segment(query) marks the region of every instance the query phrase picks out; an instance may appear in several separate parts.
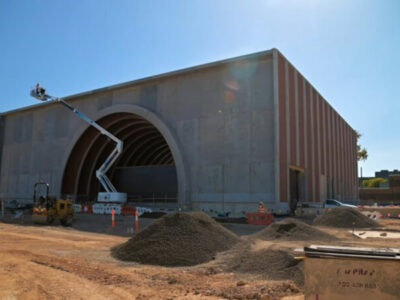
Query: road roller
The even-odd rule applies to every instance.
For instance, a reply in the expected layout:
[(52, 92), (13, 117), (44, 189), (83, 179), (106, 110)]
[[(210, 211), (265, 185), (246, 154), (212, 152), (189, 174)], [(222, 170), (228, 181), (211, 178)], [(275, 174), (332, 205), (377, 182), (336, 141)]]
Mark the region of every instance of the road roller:
[(55, 219), (59, 219), (60, 224), (64, 226), (68, 226), (72, 225), (73, 220), (74, 216), (73, 203), (72, 199), (68, 196), (67, 199), (58, 199), (49, 196), (49, 184), (43, 181), (35, 183), (33, 199), (34, 203), (32, 215), (33, 222), (36, 224), (52, 225)]

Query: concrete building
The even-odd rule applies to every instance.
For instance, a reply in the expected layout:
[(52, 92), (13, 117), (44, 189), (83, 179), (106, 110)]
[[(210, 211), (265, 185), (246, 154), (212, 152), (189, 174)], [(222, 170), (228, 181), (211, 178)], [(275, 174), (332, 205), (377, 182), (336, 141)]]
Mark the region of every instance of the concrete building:
[(400, 175), (400, 171), (396, 169), (392, 170), (394, 171), (385, 170), (377, 171), (375, 173), (375, 178), (380, 178), (389, 179), (389, 176), (394, 175)]
[[(124, 141), (124, 153), (108, 175), (120, 191), (128, 192), (129, 201), (151, 206), (209, 210), (237, 214), (256, 210), (259, 200), (274, 210), (289, 211), (298, 201), (317, 203), (329, 198), (344, 200), (358, 199), (357, 176), (356, 133), (315, 89), (277, 49), (234, 58), (69, 96), (64, 99)], [(31, 199), (33, 184), (40, 179), (50, 182), (52, 194), (59, 196), (73, 193), (78, 201), (93, 201), (100, 188), (94, 173), (114, 145), (59, 104), (49, 102), (6, 112), (1, 115), (1, 171), (0, 186), (2, 199)]]

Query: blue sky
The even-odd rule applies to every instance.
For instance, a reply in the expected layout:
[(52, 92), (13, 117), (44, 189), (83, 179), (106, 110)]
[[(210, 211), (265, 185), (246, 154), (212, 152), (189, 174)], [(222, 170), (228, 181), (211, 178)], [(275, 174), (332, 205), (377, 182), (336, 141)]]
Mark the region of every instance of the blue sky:
[(283, 53), (354, 128), (363, 134), (361, 142), (369, 150), (369, 159), (362, 165), (364, 175), (373, 175), (375, 170), (400, 168), (400, 141), (399, 124), (400, 100), (400, 1), (394, 0), (302, 0), (263, 0), (204, 0), (114, 1), (92, 0), (71, 1), (53, 0), (0, 0), (0, 112), (37, 103), (27, 93), (38, 81), (54, 95), (64, 96), (127, 81), (222, 59), (269, 49), (276, 47)]

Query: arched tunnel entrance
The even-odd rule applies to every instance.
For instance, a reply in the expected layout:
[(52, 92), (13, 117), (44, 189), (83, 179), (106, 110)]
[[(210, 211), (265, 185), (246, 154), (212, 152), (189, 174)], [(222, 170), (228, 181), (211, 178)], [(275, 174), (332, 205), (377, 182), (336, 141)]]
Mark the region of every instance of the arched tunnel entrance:
[[(126, 192), (128, 196), (128, 202), (153, 203), (161, 203), (170, 204), (177, 203), (178, 185), (175, 164), (171, 150), (163, 136), (156, 127), (147, 120), (138, 115), (131, 113), (112, 113), (96, 121), (101, 126), (124, 142), (124, 148), (122, 154), (107, 174), (111, 181), (120, 192)], [(115, 143), (105, 136), (100, 134), (94, 127), (88, 127), (75, 144), (67, 162), (63, 175), (62, 194), (66, 195), (71, 194), (76, 196), (76, 203), (95, 202), (98, 192), (103, 190), (95, 175), (96, 171), (115, 147)]]

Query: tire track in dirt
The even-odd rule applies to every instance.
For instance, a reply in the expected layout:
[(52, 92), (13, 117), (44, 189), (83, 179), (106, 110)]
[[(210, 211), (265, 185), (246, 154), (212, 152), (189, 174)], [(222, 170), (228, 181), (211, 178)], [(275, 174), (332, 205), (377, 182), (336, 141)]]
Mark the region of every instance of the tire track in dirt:
[(71, 273), (76, 276), (84, 278), (102, 285), (112, 285), (116, 286), (127, 285), (131, 285), (135, 282), (129, 277), (106, 270), (103, 266), (93, 263), (89, 264), (81, 260), (77, 260), (73, 258), (68, 258), (68, 259), (36, 254), (26, 250), (15, 250), (11, 251), (6, 251), (10, 254), (24, 257), (24, 258), (33, 263), (60, 271)]

